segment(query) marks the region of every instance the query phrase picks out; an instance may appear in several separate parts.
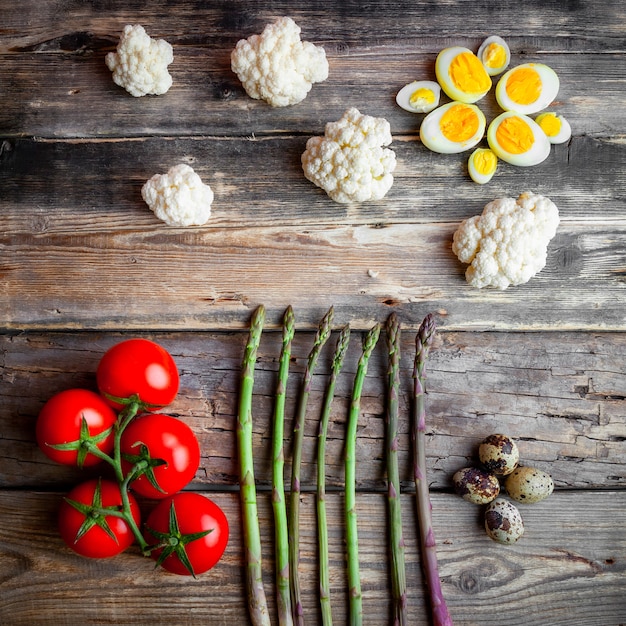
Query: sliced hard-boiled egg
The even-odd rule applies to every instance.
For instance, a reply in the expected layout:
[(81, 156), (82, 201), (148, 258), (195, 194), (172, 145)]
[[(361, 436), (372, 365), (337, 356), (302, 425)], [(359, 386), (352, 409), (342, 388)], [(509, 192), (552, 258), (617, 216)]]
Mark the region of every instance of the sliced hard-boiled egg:
[(562, 116), (554, 112), (544, 112), (535, 118), (535, 122), (540, 126), (547, 136), (551, 144), (559, 144), (568, 141), (571, 137), (571, 127), (568, 121)]
[(476, 105), (458, 102), (450, 102), (429, 113), (422, 122), (420, 129), (420, 139), (425, 146), (435, 152), (447, 154), (458, 153), (469, 149), (478, 144), (484, 135), (486, 124), (485, 116)]
[(537, 112), (547, 107), (555, 98), (559, 90), (559, 79), (556, 73), (547, 65), (536, 63), (527, 63), (515, 67), (507, 71), (499, 80), (495, 92), (497, 101), (501, 108), (507, 111), (513, 111), (529, 115)]
[(529, 117), (525, 115), (513, 112), (503, 112), (490, 123), (487, 133), (488, 145), (497, 157), (511, 164), (521, 166), (530, 166), (539, 164), (547, 158), (550, 152), (551, 145), (545, 133), (538, 124)]
[(435, 65), (437, 79), (443, 90), (452, 100), (465, 103), (474, 103), (484, 97), (491, 87), (492, 82), (483, 64), (477, 56), (467, 48), (455, 46), (443, 50), (438, 54)]
[(490, 181), (495, 173), (497, 167), (498, 159), (496, 155), (491, 149), (483, 148), (477, 148), (470, 156), (468, 162), (468, 171), (470, 176), (473, 181), (479, 184), (484, 184)]
[(490, 76), (494, 76), (503, 72), (508, 66), (510, 62), (510, 50), (508, 45), (500, 36), (489, 36), (479, 47), (477, 56), (483, 64), (487, 72)]
[(433, 110), (439, 105), (441, 89), (440, 85), (433, 81), (415, 81), (404, 86), (398, 93), (396, 97), (397, 104), (402, 108), (410, 112), (419, 113), (427, 113)]

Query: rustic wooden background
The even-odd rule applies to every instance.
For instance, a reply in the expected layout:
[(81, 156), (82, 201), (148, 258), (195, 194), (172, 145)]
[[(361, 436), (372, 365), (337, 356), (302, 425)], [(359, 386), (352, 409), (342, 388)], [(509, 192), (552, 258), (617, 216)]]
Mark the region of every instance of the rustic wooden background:
[[(626, 624), (626, 465), (626, 326), (625, 9), (622, 2), (511, 1), (289, 2), (92, 0), (0, 2), (0, 624), (240, 624), (246, 621), (234, 432), (239, 369), (250, 312), (261, 302), (268, 308), (268, 331), (262, 337), (255, 391), (255, 449), (265, 554), (266, 592), (274, 612), (269, 435), (280, 340), (277, 330), (286, 305), (294, 306), (298, 325), (289, 393), (287, 433), (314, 327), (332, 304), (337, 328), (348, 322), (356, 330), (339, 384), (330, 427), (328, 472), (335, 623), (346, 623), (346, 586), (342, 521), (343, 441), (350, 391), (359, 352), (359, 332), (396, 311), (403, 325), (401, 468), (411, 619), (414, 624), (428, 623), (420, 565), (410, 467), (408, 407), (414, 332), (426, 313), (434, 312), (440, 330), (428, 366), (428, 467), (443, 588), (456, 625), (616, 626)], [(156, 571), (133, 550), (109, 561), (88, 561), (72, 554), (56, 535), (55, 514), (61, 494), (86, 474), (49, 463), (33, 444), (37, 411), (54, 392), (75, 385), (93, 387), (95, 366), (104, 350), (126, 336), (149, 336), (171, 350), (182, 373), (181, 393), (170, 410), (190, 424), (201, 441), (202, 463), (192, 487), (214, 498), (230, 516), (232, 538), (224, 558), (215, 569), (194, 581)], [(416, 78), (433, 79), (436, 53), (457, 43), (475, 49), (491, 33), (507, 39), (514, 64), (535, 60), (553, 66), (562, 82), (555, 108), (570, 120), (574, 136), (538, 167), (516, 168), (503, 163), (488, 186), (474, 185), (466, 174), (466, 155), (436, 155), (423, 148), (418, 137), (419, 119), (394, 105), (397, 89)], [(502, 292), (471, 289), (449, 245), (460, 220), (480, 212), (487, 201), (527, 190), (548, 195), (560, 208), (561, 226), (550, 245), (547, 267), (527, 284)], [(307, 140), (350, 106), (390, 120), (398, 162), (394, 185), (383, 201), (340, 206), (303, 178), (299, 159)], [(479, 440), (493, 432), (506, 432), (518, 439), (523, 459), (553, 474), (557, 490), (546, 502), (522, 508), (527, 534), (515, 547), (496, 546), (482, 531), (479, 510), (450, 493), (451, 474), (473, 460)], [(366, 382), (358, 442), (359, 532), (366, 624), (388, 623), (390, 601), (384, 494), (385, 349), (382, 341), (375, 351)], [(247, 97), (229, 66), (233, 45), (283, 14), (301, 25), (303, 39), (325, 46), (331, 74), (298, 105), (279, 110)], [(173, 86), (165, 96), (135, 99), (114, 84), (103, 61), (127, 23), (137, 23), (174, 45)], [(201, 228), (173, 229), (158, 221), (141, 200), (140, 187), (147, 178), (179, 162), (189, 163), (215, 191), (212, 220)], [(305, 439), (302, 547), (302, 572), (307, 623), (318, 623), (313, 477), (317, 421), (331, 354), (325, 349), (315, 378)], [(498, 110), (492, 93), (480, 104), (489, 119)]]

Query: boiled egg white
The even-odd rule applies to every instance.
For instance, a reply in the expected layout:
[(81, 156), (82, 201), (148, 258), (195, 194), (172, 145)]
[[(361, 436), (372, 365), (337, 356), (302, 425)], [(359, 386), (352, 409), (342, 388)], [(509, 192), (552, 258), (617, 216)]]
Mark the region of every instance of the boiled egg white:
[(570, 124), (563, 116), (554, 112), (544, 112), (535, 118), (535, 122), (540, 126), (547, 136), (550, 143), (555, 144), (564, 143), (570, 139), (572, 133)]
[(441, 89), (440, 85), (433, 81), (425, 81), (415, 81), (404, 86), (398, 93), (396, 97), (397, 104), (406, 111), (417, 113), (427, 113), (433, 110), (439, 105)]
[(486, 124), (485, 116), (476, 105), (459, 102), (450, 102), (429, 113), (424, 119), (420, 127), (420, 139), (427, 148), (435, 152), (447, 154), (459, 153), (469, 149), (478, 144), (484, 135)]
[(535, 121), (523, 114), (512, 112), (503, 112), (490, 123), (487, 133), (488, 144), (492, 151), (502, 160), (514, 165), (523, 166), (530, 166), (539, 164), (547, 158), (550, 152), (551, 145), (545, 133)]
[(506, 111), (513, 111), (529, 115), (537, 112), (547, 107), (555, 98), (559, 90), (559, 79), (556, 73), (546, 65), (538, 63), (527, 63), (515, 67), (507, 71), (499, 80), (495, 91), (496, 99), (501, 108)]
[(494, 76), (503, 72), (508, 66), (510, 62), (510, 49), (507, 43), (500, 36), (491, 36), (484, 40), (478, 50), (477, 56), (483, 64), (487, 72), (490, 76)]
[(437, 79), (443, 90), (452, 100), (465, 103), (475, 103), (487, 94), (491, 87), (492, 81), (480, 59), (468, 49), (460, 46), (455, 46), (441, 50), (436, 59), (435, 70)]
[(485, 184), (491, 180), (497, 168), (498, 159), (496, 155), (491, 149), (483, 148), (477, 148), (470, 156), (468, 162), (468, 171), (470, 176), (473, 181), (479, 184)]

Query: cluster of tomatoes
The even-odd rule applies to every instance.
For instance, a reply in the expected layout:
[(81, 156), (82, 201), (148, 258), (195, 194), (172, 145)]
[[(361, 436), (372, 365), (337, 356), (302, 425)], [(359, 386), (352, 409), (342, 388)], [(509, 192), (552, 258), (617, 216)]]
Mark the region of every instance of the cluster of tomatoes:
[[(146, 339), (134, 338), (117, 343), (102, 356), (96, 371), (98, 393), (85, 389), (68, 389), (57, 394), (46, 402), (38, 417), (36, 429), (37, 444), (47, 456), (58, 463), (86, 467), (98, 464), (108, 465), (109, 476), (87, 480), (71, 490), (63, 500), (59, 512), (59, 532), (67, 545), (81, 555), (95, 558), (112, 557), (137, 543), (145, 556), (149, 555), (168, 571), (194, 576), (210, 569), (219, 561), (227, 545), (229, 530), (227, 518), (219, 506), (201, 494), (182, 490), (194, 477), (200, 462), (199, 443), (190, 427), (180, 419), (158, 412), (175, 399), (179, 388), (179, 374), (173, 358), (162, 346)], [(156, 501), (142, 528), (140, 507), (135, 495)]]

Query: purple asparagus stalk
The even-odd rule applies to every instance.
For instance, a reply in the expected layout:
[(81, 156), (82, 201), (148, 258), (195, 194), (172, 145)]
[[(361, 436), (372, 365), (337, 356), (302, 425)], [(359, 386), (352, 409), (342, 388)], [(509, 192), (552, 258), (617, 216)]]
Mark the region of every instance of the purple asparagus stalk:
[(425, 436), (425, 405), (424, 368), (435, 333), (436, 323), (432, 314), (428, 314), (423, 320), (416, 337), (416, 351), (413, 374), (414, 382), (414, 421), (413, 425), (414, 463), (414, 472), (416, 487), (416, 500), (421, 546), (422, 563), (430, 598), (434, 626), (452, 626), (453, 623), (442, 592), (438, 569), (435, 538), (432, 526), (432, 508), (426, 475)]
[(392, 313), (387, 321), (386, 330), (388, 353), (388, 398), (386, 416), (386, 460), (388, 491), (387, 496), (388, 502), (389, 536), (391, 563), (391, 579), (392, 587), (394, 626), (408, 626), (405, 557), (405, 544), (403, 535), (398, 460), (398, 438), (400, 367), (400, 327), (396, 314)]

